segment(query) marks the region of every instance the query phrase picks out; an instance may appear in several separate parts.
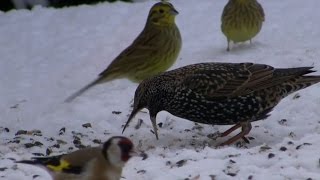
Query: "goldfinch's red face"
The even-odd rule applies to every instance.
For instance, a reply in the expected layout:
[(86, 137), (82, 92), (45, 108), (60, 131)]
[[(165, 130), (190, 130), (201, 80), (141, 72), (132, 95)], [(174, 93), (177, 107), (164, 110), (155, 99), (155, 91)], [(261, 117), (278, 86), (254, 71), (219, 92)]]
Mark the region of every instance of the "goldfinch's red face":
[(120, 167), (123, 167), (126, 162), (131, 158), (134, 153), (134, 146), (132, 142), (128, 138), (120, 136), (115, 136), (111, 138), (104, 144), (103, 150), (103, 154), (104, 152), (106, 158), (110, 163), (112, 165)]

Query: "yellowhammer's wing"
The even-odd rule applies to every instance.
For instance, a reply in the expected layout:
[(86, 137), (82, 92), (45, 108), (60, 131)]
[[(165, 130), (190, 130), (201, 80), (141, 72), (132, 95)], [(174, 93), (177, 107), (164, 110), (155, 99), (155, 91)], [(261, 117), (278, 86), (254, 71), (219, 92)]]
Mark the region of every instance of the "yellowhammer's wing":
[(211, 97), (230, 97), (234, 96), (248, 93), (254, 91), (259, 88), (265, 88), (264, 83), (269, 81), (272, 79), (274, 68), (270, 66), (266, 65), (247, 63), (236, 64), (216, 63), (218, 64), (208, 66), (200, 64), (198, 68), (194, 68), (193, 72), (186, 74), (182, 81), (180, 82), (182, 86), (200, 94), (204, 96)]
[(232, 7), (232, 3), (229, 1), (225, 6), (223, 10), (223, 12), (221, 17), (221, 21), (223, 21), (223, 19), (227, 17), (228, 13), (231, 11)]
[(111, 72), (118, 71), (120, 70), (125, 72), (125, 70), (134, 67), (138, 66), (139, 64), (143, 64), (144, 61), (148, 61), (148, 59), (154, 55), (159, 47), (159, 46), (155, 44), (157, 43), (159, 36), (157, 36), (156, 32), (148, 31), (149, 32), (144, 31), (140, 33), (140, 34), (135, 40), (133, 43), (120, 53), (104, 71), (99, 74), (99, 76), (104, 76)]
[(264, 10), (259, 2), (257, 2), (257, 6), (258, 10), (261, 15), (262, 21), (265, 21), (265, 15)]

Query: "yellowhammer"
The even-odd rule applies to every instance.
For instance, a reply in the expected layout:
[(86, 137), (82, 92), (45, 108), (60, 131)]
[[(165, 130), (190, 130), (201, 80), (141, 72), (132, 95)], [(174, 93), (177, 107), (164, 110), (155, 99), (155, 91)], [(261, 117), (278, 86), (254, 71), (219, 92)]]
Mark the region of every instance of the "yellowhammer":
[(67, 98), (65, 102), (69, 102), (93, 86), (102, 83), (121, 78), (127, 78), (134, 82), (139, 82), (147, 78), (165, 71), (173, 65), (179, 54), (182, 44), (181, 36), (178, 28), (175, 23), (175, 16), (179, 13), (170, 2), (162, 2), (155, 3), (150, 10), (146, 24), (143, 30), (130, 46), (123, 50), (104, 71), (99, 74), (98, 78), (84, 87)]
[(262, 7), (257, 0), (229, 0), (229, 1), (224, 8), (221, 19), (221, 29), (224, 34), (227, 38), (228, 44), (227, 51), (231, 50), (230, 49), (230, 41), (233, 41), (235, 43), (240, 42), (244, 42), (250, 39), (251, 44), (251, 39), (257, 35), (261, 31), (262, 24), (265, 19), (264, 11)]

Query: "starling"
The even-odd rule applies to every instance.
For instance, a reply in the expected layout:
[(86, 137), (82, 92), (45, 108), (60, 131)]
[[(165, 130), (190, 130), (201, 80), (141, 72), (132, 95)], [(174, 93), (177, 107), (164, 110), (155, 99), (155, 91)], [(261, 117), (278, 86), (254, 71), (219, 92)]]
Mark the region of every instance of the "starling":
[(233, 41), (235, 43), (240, 42), (244, 42), (250, 40), (251, 44), (251, 39), (257, 35), (261, 31), (263, 21), (265, 20), (265, 16), (264, 11), (260, 3), (256, 0), (229, 0), (225, 7), (224, 6), (223, 12), (221, 18), (221, 29), (223, 33), (227, 38), (228, 45), (227, 50), (228, 52), (230, 49), (230, 41)]
[(121, 177), (122, 170), (126, 162), (130, 159), (132, 155), (135, 155), (133, 144), (128, 138), (120, 136), (114, 136), (107, 140), (102, 147), (92, 147), (79, 150), (72, 152), (72, 153), (55, 156), (47, 157), (36, 157), (31, 160), (25, 160), (16, 162), (21, 163), (27, 164), (36, 165), (43, 168), (48, 171), (54, 180), (110, 180), (119, 180)]
[(149, 111), (150, 117), (157, 140), (158, 138), (156, 120), (157, 113), (163, 110), (168, 112), (175, 116), (199, 123), (218, 125), (235, 125), (220, 136), (226, 136), (236, 129), (241, 127), (242, 131), (220, 145), (226, 145), (231, 144), (241, 138), (247, 140), (244, 136), (248, 134), (251, 129), (251, 122), (261, 120), (267, 118), (272, 110), (280, 101), (288, 95), (294, 92), (314, 84), (320, 82), (320, 76), (306, 75), (313, 72), (312, 67), (284, 68), (282, 69), (263, 64), (247, 63), (199, 63), (175, 69), (147, 79), (140, 83), (135, 92), (134, 103), (134, 107), (130, 116), (123, 129), (124, 130), (140, 109), (147, 108)]

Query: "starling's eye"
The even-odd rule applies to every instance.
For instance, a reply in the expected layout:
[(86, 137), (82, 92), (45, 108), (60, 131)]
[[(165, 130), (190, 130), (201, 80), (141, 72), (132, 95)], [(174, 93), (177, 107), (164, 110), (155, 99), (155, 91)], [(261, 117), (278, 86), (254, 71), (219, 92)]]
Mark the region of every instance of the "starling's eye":
[(159, 10), (160, 13), (164, 13), (164, 10), (162, 9)]

